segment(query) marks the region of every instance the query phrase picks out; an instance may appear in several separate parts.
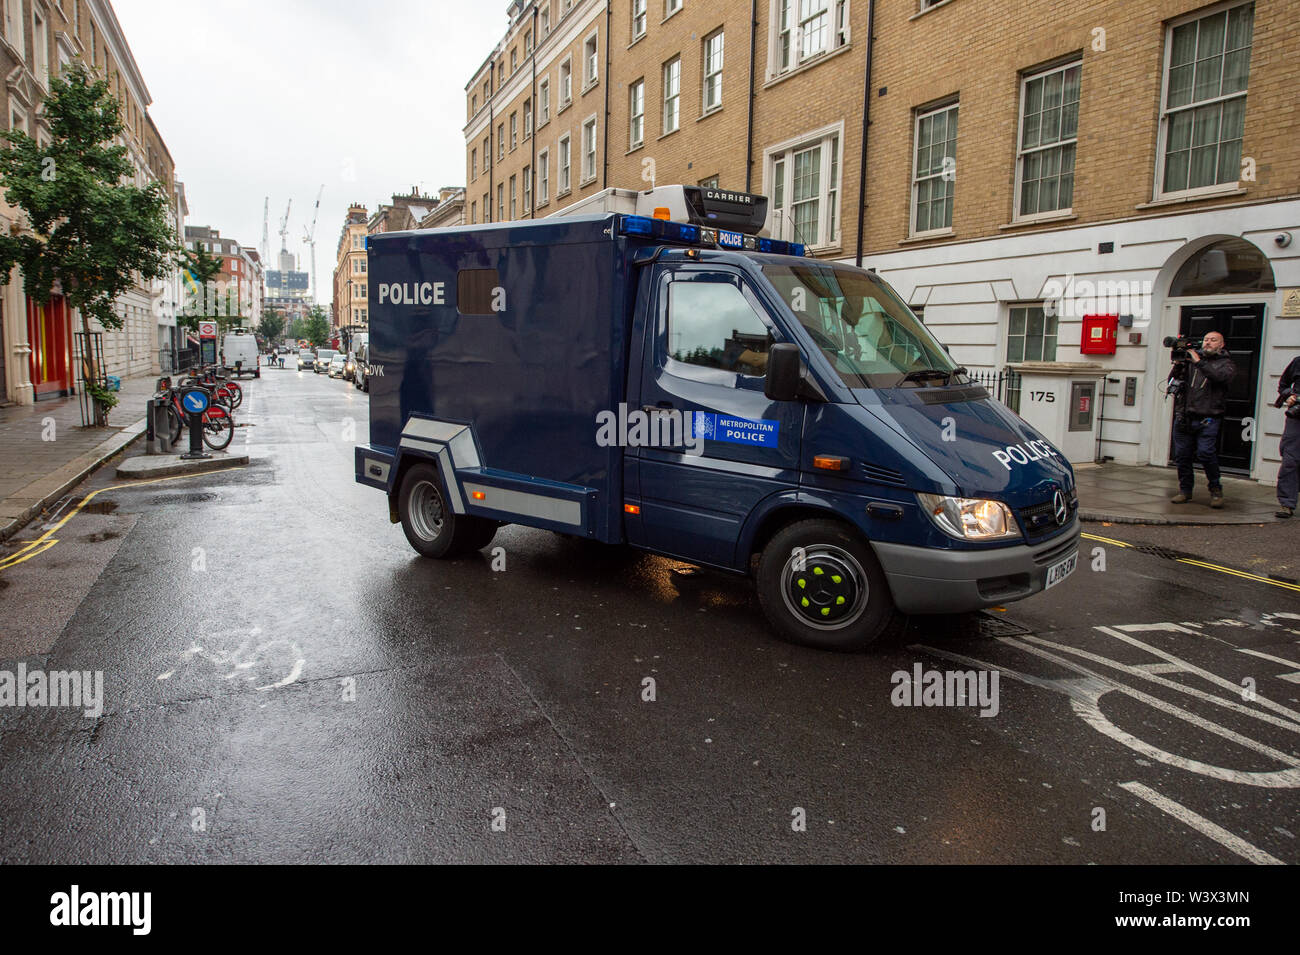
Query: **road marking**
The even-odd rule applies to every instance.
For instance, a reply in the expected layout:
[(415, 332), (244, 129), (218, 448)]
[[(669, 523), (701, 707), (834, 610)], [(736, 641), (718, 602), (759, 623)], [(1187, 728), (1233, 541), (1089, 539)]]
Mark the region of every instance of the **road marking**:
[[(1300, 666), (1298, 662), (1246, 648), (1237, 648), (1237, 652), (1248, 654), (1252, 656), (1289, 666)], [(1277, 674), (1276, 678), (1289, 682), (1300, 684), (1300, 671), (1288, 672), (1290, 673)]]
[(1119, 784), (1121, 788), (1144, 800), (1177, 820), (1194, 829), (1236, 854), (1256, 864), (1281, 865), (1285, 863), (1195, 812), (1136, 781)]
[[(60, 542), (51, 536), (59, 530), (99, 493), (195, 477), (200, 475), (189, 474), (164, 477), (109, 486), (92, 491), (59, 521), (49, 527), (40, 537), (25, 543), (24, 547), (0, 560), (0, 571), (13, 567), (49, 549)], [(204, 476), (242, 469), (243, 464), (204, 472)]]
[[(1173, 558), (1175, 561), (1189, 565), (1274, 586), (1294, 592), (1300, 593), (1300, 585), (1288, 583), (1240, 570), (1192, 558)], [(1081, 537), (1091, 540), (1123, 548), (1135, 548), (1133, 544), (1118, 540), (1082, 532)]]

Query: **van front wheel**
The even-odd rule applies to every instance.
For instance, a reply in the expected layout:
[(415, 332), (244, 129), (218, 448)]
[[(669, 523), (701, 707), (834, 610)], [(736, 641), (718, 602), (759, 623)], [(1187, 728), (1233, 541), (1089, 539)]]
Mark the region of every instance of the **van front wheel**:
[(410, 468), (403, 477), (399, 492), (398, 507), (401, 524), (409, 543), (421, 555), (435, 559), (455, 557), (486, 546), (495, 534), (496, 522), (454, 513), (447, 500), (439, 474), (432, 465), (421, 463)]
[(796, 522), (777, 533), (763, 550), (758, 566), (757, 586), (760, 603), (770, 623), (785, 640), (815, 648), (847, 652), (861, 650), (885, 634), (901, 627), (904, 618), (896, 611), (883, 570), (868, 543), (846, 526), (833, 520), (815, 519)]

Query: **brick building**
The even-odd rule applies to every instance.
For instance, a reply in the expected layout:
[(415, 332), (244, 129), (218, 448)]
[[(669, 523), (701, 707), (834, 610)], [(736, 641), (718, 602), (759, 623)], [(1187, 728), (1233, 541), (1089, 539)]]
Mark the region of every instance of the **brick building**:
[[(1167, 464), (1172, 412), (1160, 389), (1169, 366), (1163, 336), (1223, 330), (1240, 368), (1224, 430), (1223, 456), (1228, 469), (1269, 482), (1276, 475), (1281, 416), (1269, 407), (1281, 369), (1300, 348), (1300, 165), (1294, 109), (1300, 21), (1286, 0), (1202, 4), (1192, 0), (1078, 0), (1027, 6), (1007, 0), (756, 0), (684, 0), (516, 0), (507, 6), (508, 30), (465, 86), (468, 222), (544, 216), (605, 188), (712, 182), (769, 196), (768, 234), (805, 242), (813, 253), (879, 269), (967, 367), (989, 373), (1016, 372), (1002, 396), (1079, 462), (1103, 456), (1127, 463)], [(1084, 315), (1114, 315), (1119, 326), (1113, 355), (1080, 351)]]
[(335, 328), (351, 327), (364, 328), (368, 326), (366, 298), (367, 288), (365, 240), (369, 215), (365, 206), (353, 203), (348, 209), (336, 249), (336, 265), (333, 272), (332, 323)]
[[(184, 225), (184, 190), (174, 177), (174, 162), (147, 111), (152, 99), (109, 0), (0, 0), (0, 68), (6, 79), (0, 87), (0, 120), (44, 143), (51, 137), (42, 105), (54, 76), (78, 59), (108, 83), (112, 95), (118, 100), (124, 128), (121, 139), (133, 167), (136, 186), (158, 180), (169, 198), (168, 218), (179, 234)], [(21, 276), (16, 269), (0, 292), (0, 400), (23, 404), (73, 393), (77, 378), (73, 333), (81, 330), (81, 321), (59, 293), (42, 302), (30, 301), (24, 292)], [(182, 302), (179, 269), (167, 279), (131, 288), (115, 303), (124, 327), (103, 333), (104, 370), (120, 376), (157, 374), (161, 359), (176, 343), (176, 313)], [(0, 229), (24, 229), (23, 215), (0, 198)], [(93, 321), (91, 331), (103, 331)]]

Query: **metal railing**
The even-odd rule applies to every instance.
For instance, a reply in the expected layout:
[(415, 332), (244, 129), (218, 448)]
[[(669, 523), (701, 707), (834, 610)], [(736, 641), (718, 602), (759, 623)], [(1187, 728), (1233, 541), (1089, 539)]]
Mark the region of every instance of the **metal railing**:
[(1014, 411), (1019, 412), (1021, 385), (1021, 375), (1013, 369), (1005, 368), (999, 371), (990, 370), (986, 371), (980, 370), (968, 372), (968, 376), (973, 382), (983, 385), (995, 397)]

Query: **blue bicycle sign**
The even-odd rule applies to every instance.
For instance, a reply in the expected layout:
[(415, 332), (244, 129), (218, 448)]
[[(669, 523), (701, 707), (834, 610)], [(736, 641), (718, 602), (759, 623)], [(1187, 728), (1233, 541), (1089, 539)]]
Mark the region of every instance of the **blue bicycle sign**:
[(186, 411), (195, 414), (201, 414), (207, 411), (210, 406), (210, 397), (206, 391), (199, 389), (186, 391), (182, 398), (182, 404)]

